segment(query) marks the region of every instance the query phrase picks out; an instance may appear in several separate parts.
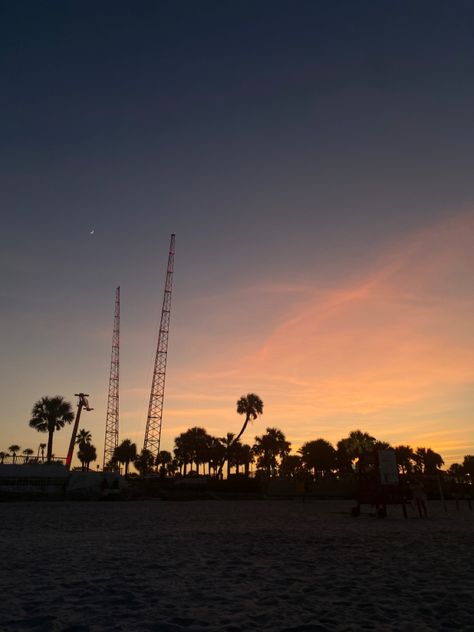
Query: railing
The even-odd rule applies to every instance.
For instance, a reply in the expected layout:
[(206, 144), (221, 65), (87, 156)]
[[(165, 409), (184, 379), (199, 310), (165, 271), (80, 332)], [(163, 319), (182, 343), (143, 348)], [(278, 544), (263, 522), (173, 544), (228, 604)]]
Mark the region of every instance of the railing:
[[(46, 457), (39, 456), (14, 455), (8, 454), (0, 460), (0, 467), (3, 465), (39, 465), (48, 464)], [(67, 457), (59, 457), (53, 456), (51, 460), (50, 465), (64, 465)]]

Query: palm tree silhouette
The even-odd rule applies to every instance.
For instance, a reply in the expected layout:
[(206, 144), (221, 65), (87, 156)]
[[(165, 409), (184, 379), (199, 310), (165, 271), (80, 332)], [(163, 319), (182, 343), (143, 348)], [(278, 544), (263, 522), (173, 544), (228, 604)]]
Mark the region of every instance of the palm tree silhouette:
[(458, 479), (462, 480), (463, 477), (465, 472), (464, 471), (463, 465), (459, 463), (452, 463), (448, 469), (448, 473)]
[(395, 452), (398, 466), (401, 471), (400, 473), (405, 475), (411, 472), (415, 456), (412, 448), (408, 445), (400, 445), (395, 447)]
[(217, 473), (221, 465), (225, 460), (226, 455), (226, 451), (225, 447), (220, 440), (216, 437), (211, 436), (209, 443), (209, 473), (212, 467), (214, 475), (217, 476)]
[(342, 473), (352, 471), (352, 465), (356, 460), (358, 469), (363, 462), (370, 461), (374, 453), (376, 441), (374, 437), (365, 432), (356, 430), (349, 433), (349, 436), (340, 440), (337, 444), (337, 455), (339, 467)]
[(97, 452), (95, 446), (88, 442), (81, 443), (77, 455), (81, 463), (82, 469), (86, 471), (90, 471), (89, 470), (90, 463), (97, 460)]
[(239, 441), (238, 460), (239, 464), (244, 465), (244, 475), (248, 478), (250, 471), (250, 466), (254, 459), (254, 455), (251, 446), (247, 444), (242, 444), (241, 445)]
[(267, 428), (265, 434), (260, 437), (255, 437), (255, 444), (253, 447), (254, 454), (258, 456), (257, 465), (260, 469), (264, 469), (267, 476), (276, 476), (278, 467), (279, 460), (285, 457), (289, 454), (291, 444), (287, 441), (283, 432), (276, 428)]
[(438, 473), (440, 467), (444, 464), (444, 460), (442, 459), (441, 455), (435, 452), (430, 448), (426, 449), (424, 448), (418, 448), (414, 455), (415, 467), (418, 472), (422, 472), (425, 474), (434, 474)]
[(151, 451), (144, 448), (141, 452), (134, 460), (134, 465), (139, 472), (141, 476), (143, 476), (151, 471), (153, 467), (155, 459)]
[(71, 404), (64, 400), (63, 396), (56, 396), (51, 398), (47, 397), (43, 397), (34, 404), (29, 425), (40, 432), (48, 432), (47, 457), (47, 463), (51, 462), (54, 432), (63, 428), (66, 423), (70, 423), (74, 420)]
[(128, 473), (129, 465), (131, 461), (135, 460), (137, 453), (137, 449), (136, 444), (131, 442), (132, 441), (128, 439), (124, 439), (121, 443), (114, 451), (114, 457), (119, 463), (123, 463), (125, 466), (125, 477)]
[(39, 461), (40, 455), (41, 452), (41, 458), (44, 462), (44, 451), (46, 448), (46, 443), (40, 443), (37, 450), (37, 458)]
[(5, 457), (7, 457), (9, 453), (1, 451), (0, 454), (0, 464), (3, 465)]
[(25, 463), (28, 463), (29, 459), (29, 458), (34, 452), (32, 449), (28, 448), (27, 448), (23, 450), (23, 455), (25, 455)]
[(173, 451), (175, 460), (177, 461), (180, 471), (184, 476), (186, 476), (188, 464), (192, 462), (192, 448), (190, 444), (189, 437), (187, 433), (182, 433), (175, 438), (175, 446)]
[[(245, 419), (242, 428), (234, 440), (234, 443), (237, 443), (247, 427), (249, 421), (257, 419), (259, 415), (263, 414), (263, 402), (259, 396), (253, 393), (249, 393), (245, 396), (241, 396), (236, 405), (237, 413), (241, 415), (245, 414)], [(221, 462), (217, 475), (219, 478), (221, 474), (224, 462)]]
[(326, 474), (336, 468), (336, 451), (332, 445), (327, 441), (323, 439), (317, 439), (317, 440), (306, 442), (299, 450), (303, 462), (307, 469), (312, 470), (314, 478), (317, 478), (319, 472), (322, 474)]
[(184, 469), (184, 475), (186, 475), (187, 465), (195, 463), (197, 473), (199, 474), (199, 470), (200, 464), (204, 464), (209, 461), (210, 452), (212, 443), (212, 439), (205, 429), (200, 427), (192, 427), (175, 438), (175, 442), (174, 455)]
[(280, 466), (280, 473), (284, 476), (288, 478), (294, 478), (300, 473), (302, 466), (302, 457), (294, 454), (288, 454), (282, 458)]
[(263, 414), (263, 402), (257, 394), (250, 393), (245, 396), (242, 396), (237, 402), (237, 413), (241, 415), (245, 413), (245, 421), (239, 433), (235, 438), (235, 442), (239, 441), (247, 426), (250, 419), (255, 420), (259, 415)]
[(83, 445), (91, 443), (92, 437), (91, 432), (84, 429), (80, 429), (77, 434), (75, 443), (80, 446)]
[(160, 472), (166, 472), (167, 468), (169, 472), (169, 466), (171, 463), (173, 458), (171, 453), (165, 450), (161, 450), (156, 457), (155, 461), (155, 465), (159, 466)]
[(76, 436), (75, 442), (79, 447), (77, 454), (78, 459), (81, 461), (81, 466), (84, 471), (89, 471), (90, 462), (95, 461), (97, 458), (96, 448), (91, 444), (92, 436), (89, 430), (84, 429), (80, 429)]
[(250, 459), (251, 447), (238, 441), (232, 446), (231, 455), (232, 464), (235, 468), (236, 475), (240, 475), (240, 466), (244, 466), (244, 470), (248, 475), (248, 470), (250, 463)]
[(13, 464), (15, 464), (16, 460), (16, 453), (20, 450), (20, 446), (15, 444), (11, 445), (8, 449), (12, 454), (13, 460)]
[(230, 476), (230, 471), (232, 459), (235, 447), (242, 444), (236, 444), (234, 433), (228, 432), (225, 437), (220, 438), (219, 440), (225, 448), (225, 454), (224, 459), (222, 465), (227, 459), (227, 478), (231, 477)]
[(470, 455), (465, 455), (463, 461), (462, 467), (465, 474), (470, 476), (472, 480), (473, 477), (474, 479), (474, 456)]
[(192, 427), (187, 432), (188, 442), (192, 456), (192, 461), (195, 462), (197, 474), (199, 474), (199, 466), (207, 461), (209, 445), (209, 440), (210, 438), (205, 429), (200, 427)]

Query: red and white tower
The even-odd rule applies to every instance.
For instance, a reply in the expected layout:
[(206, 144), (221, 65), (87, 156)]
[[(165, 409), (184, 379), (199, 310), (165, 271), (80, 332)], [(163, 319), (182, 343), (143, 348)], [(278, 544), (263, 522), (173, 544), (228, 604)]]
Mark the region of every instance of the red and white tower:
[(151, 389), (145, 433), (144, 444), (144, 449), (148, 449), (156, 458), (160, 450), (160, 446), (162, 422), (164, 398), (166, 370), (170, 317), (175, 248), (175, 234), (171, 235), (165, 286), (159, 333)]
[(120, 332), (120, 287), (116, 287), (113, 335), (108, 396), (107, 412), (104, 447), (103, 469), (106, 469), (107, 465), (112, 458), (114, 454), (115, 449), (118, 445), (119, 431), (119, 354)]

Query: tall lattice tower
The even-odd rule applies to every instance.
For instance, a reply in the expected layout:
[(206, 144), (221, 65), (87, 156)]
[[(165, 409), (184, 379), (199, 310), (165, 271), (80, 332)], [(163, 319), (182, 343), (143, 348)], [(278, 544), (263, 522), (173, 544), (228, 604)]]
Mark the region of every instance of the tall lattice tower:
[(104, 470), (113, 456), (115, 448), (118, 446), (119, 430), (119, 353), (120, 331), (120, 287), (116, 287), (113, 335), (108, 397), (104, 449), (103, 466)]
[(159, 333), (151, 389), (145, 433), (144, 444), (144, 449), (148, 449), (155, 457), (159, 454), (160, 446), (166, 371), (170, 316), (175, 247), (175, 234), (171, 235), (165, 286)]

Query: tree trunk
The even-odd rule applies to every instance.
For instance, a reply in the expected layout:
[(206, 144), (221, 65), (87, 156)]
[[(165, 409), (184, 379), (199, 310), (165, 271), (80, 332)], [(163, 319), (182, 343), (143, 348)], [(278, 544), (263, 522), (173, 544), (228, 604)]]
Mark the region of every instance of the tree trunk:
[(250, 416), (251, 415), (247, 414), (246, 417), (245, 421), (241, 430), (237, 436), (232, 442), (232, 444), (235, 444), (240, 438), (244, 432), (247, 426)]
[(47, 456), (47, 463), (51, 463), (52, 454), (53, 442), (54, 428), (48, 430), (48, 435)]

